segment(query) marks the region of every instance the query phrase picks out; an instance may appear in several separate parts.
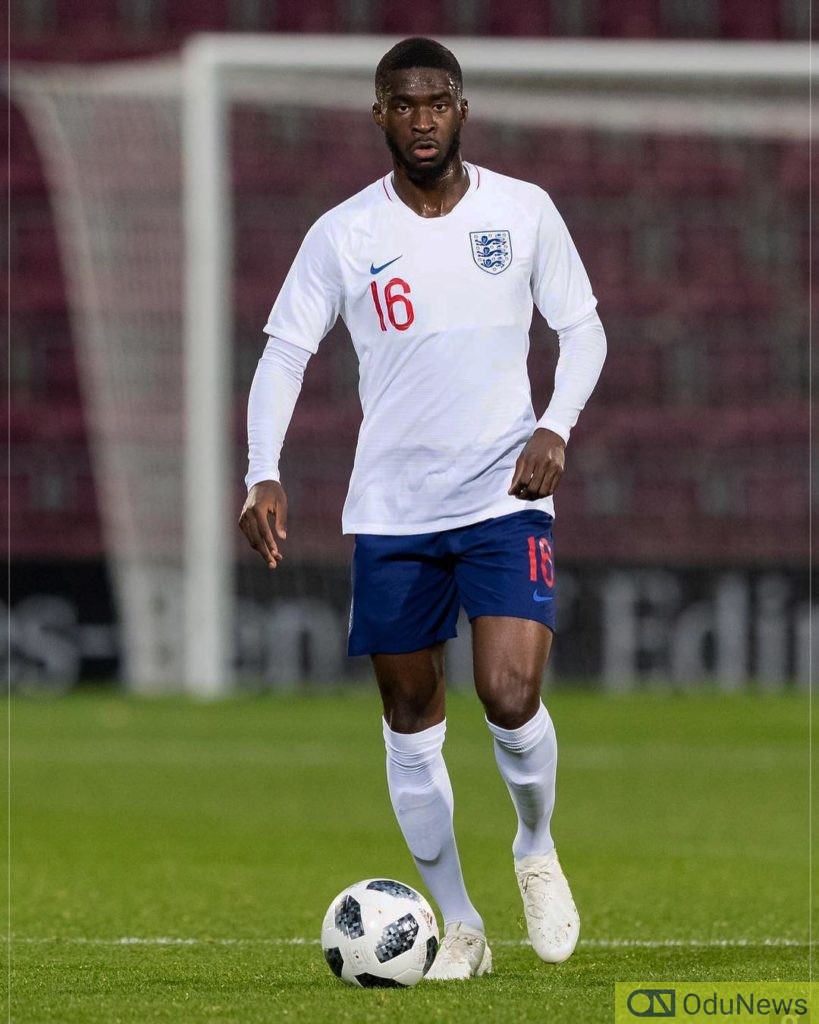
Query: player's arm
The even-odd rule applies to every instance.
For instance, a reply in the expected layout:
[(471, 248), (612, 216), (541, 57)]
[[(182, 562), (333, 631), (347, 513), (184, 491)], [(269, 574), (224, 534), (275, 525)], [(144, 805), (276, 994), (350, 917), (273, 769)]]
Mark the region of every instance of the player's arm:
[(535, 302), (551, 327), (557, 331), (560, 350), (555, 373), (555, 384), (551, 401), (517, 460), (509, 493), (523, 500), (533, 500), (553, 494), (565, 470), (565, 450), (571, 431), (597, 383), (605, 359), (607, 346), (605, 332), (596, 310), (596, 302), (588, 277), (566, 226), (549, 197), (544, 195), (531, 285)]
[(238, 523), (251, 545), (272, 569), (283, 558), (273, 535), (285, 540), (287, 528), (287, 496), (280, 481), (279, 463), (282, 446), (302, 384), (304, 371), (311, 354), (306, 350), (277, 338), (270, 338), (256, 369), (249, 396), (247, 421), (248, 431), (249, 469), (246, 478), (248, 493)]
[(576, 323), (558, 332), (560, 351), (555, 374), (555, 386), (549, 406), (538, 422), (535, 431), (518, 458), (509, 493), (523, 500), (534, 500), (554, 493), (565, 469), (565, 450), (570, 434), (598, 380), (606, 354), (606, 337), (597, 312), (593, 310)]
[(339, 315), (342, 299), (342, 287), (329, 220), (326, 214), (308, 232), (271, 311), (265, 330), (269, 339), (254, 376), (248, 403), (248, 440), (249, 468), (246, 480), (248, 494), (238, 522), (248, 541), (272, 570), (283, 558), (276, 539), (285, 539), (287, 531), (287, 497), (279, 476), (280, 453), (301, 387), (306, 364)]

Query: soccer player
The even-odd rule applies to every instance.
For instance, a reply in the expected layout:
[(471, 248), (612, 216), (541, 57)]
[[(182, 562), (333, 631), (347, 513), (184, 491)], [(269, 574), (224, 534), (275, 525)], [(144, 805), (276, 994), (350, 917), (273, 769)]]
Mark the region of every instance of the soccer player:
[[(392, 154), (392, 172), (322, 216), (307, 233), (265, 325), (268, 340), (250, 391), (248, 497), (241, 514), (241, 529), (272, 570), (281, 560), (280, 542), (287, 534), (287, 498), (278, 474), (280, 452), (308, 361), (339, 315), (345, 320), (359, 359), (363, 418), (342, 526), (355, 537), (349, 654), (370, 654), (382, 700), (389, 794), (401, 829), (425, 884), (443, 913), (445, 934), (428, 979), (466, 979), (492, 970), (482, 918), (467, 894), (453, 830), (453, 794), (442, 753), (445, 731), (444, 643), (455, 634), (460, 605), (472, 624), (475, 690), (483, 704), (498, 766), (518, 814), (513, 857), (532, 946), (541, 959), (554, 964), (571, 956), (579, 935), (579, 918), (551, 836), (557, 754), (554, 726), (540, 696), (555, 623), (554, 493), (564, 470), (565, 449), (572, 428), (598, 380), (607, 344), (587, 275), (556, 205), (541, 188), (463, 161), (459, 141), (468, 113), (459, 63), (451, 52), (433, 40), (411, 37), (388, 50), (376, 69), (373, 116)], [(534, 415), (526, 363), (533, 302), (558, 334), (560, 349), (552, 398), (539, 421)]]

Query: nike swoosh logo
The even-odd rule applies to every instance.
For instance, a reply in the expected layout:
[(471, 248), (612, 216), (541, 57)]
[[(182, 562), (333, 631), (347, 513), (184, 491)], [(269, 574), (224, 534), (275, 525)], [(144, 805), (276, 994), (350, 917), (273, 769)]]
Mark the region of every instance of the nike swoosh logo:
[(371, 263), (370, 271), (371, 275), (376, 275), (402, 257), (400, 254), (399, 256), (385, 263), (378, 267), (376, 267)]
[(535, 602), (541, 603), (550, 601), (554, 598), (552, 595), (546, 596), (541, 596), (538, 592), (536, 588), (533, 593), (533, 598)]

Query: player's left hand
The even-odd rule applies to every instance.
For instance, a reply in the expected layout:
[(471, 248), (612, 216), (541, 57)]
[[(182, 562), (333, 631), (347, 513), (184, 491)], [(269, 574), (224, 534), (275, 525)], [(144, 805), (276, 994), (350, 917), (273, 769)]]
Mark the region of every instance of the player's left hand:
[(543, 428), (538, 428), (522, 450), (516, 462), (514, 475), (508, 493), (521, 500), (532, 501), (553, 494), (563, 474), (565, 466), (565, 441), (556, 432)]

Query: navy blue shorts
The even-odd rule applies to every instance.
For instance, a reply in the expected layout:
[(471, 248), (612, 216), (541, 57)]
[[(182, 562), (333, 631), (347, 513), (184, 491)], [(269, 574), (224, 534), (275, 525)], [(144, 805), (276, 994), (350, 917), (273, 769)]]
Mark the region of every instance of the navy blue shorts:
[(356, 534), (353, 561), (353, 594), (348, 645), (348, 654), (403, 653), (422, 649), (457, 635), (456, 625), (461, 605), (471, 620), (479, 616), (504, 616), (535, 620), (555, 630), (555, 568), (552, 535), (553, 517), (545, 512), (529, 509), (451, 530), (407, 536)]

